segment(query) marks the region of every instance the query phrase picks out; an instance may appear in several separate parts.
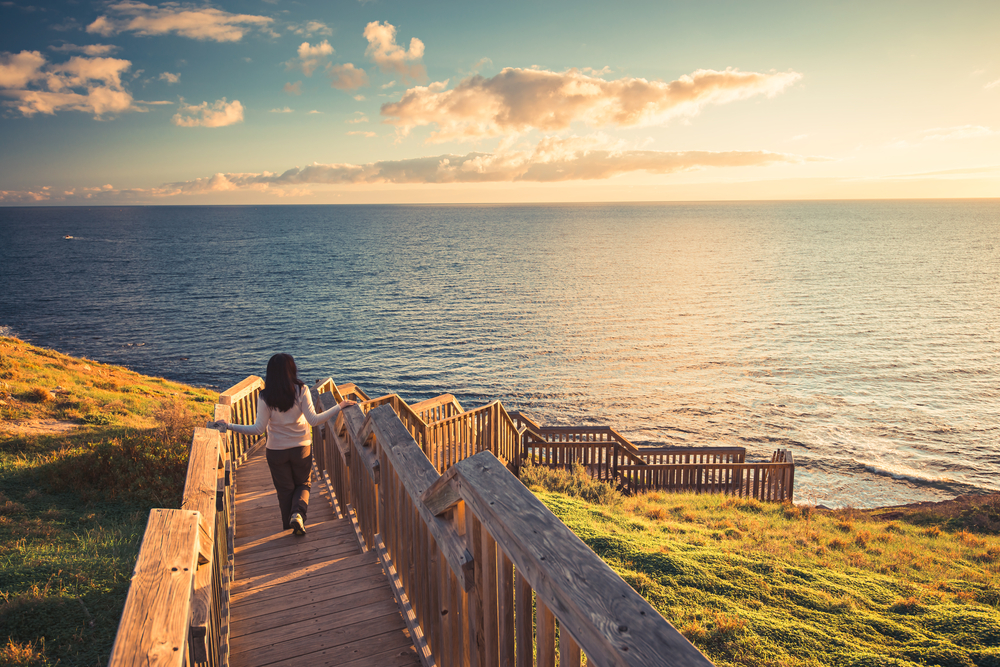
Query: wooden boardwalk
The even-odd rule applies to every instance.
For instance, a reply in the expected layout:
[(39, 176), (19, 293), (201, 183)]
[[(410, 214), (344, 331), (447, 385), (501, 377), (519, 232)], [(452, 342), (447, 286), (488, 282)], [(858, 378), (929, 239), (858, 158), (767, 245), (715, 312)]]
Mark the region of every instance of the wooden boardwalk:
[(336, 519), (327, 490), (314, 476), (306, 536), (296, 537), (289, 531), (280, 531), (280, 513), (262, 447), (238, 469), (236, 491), (235, 577), (231, 587), (230, 664), (234, 667), (258, 667), (268, 665), (338, 665), (343, 667), (420, 665), (419, 659), (384, 572), (374, 551), (362, 552), (351, 519)]

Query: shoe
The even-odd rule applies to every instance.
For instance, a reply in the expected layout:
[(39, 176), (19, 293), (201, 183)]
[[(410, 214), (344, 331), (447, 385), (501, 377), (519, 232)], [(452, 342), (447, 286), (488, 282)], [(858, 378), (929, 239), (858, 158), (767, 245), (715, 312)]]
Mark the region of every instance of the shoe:
[(304, 522), (299, 512), (292, 515), (290, 521), (290, 525), (295, 535), (300, 536), (305, 535), (306, 531), (304, 526)]

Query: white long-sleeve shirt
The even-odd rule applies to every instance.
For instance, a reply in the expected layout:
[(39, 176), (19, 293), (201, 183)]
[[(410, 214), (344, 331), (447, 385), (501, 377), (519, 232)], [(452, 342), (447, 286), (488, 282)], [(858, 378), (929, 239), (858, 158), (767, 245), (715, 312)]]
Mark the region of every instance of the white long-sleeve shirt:
[(314, 408), (310, 392), (305, 386), (300, 386), (294, 404), (289, 410), (282, 412), (267, 405), (262, 397), (258, 397), (256, 422), (252, 425), (229, 424), (228, 428), (234, 432), (257, 437), (267, 432), (266, 448), (278, 450), (310, 445), (311, 441), (310, 426), (316, 426), (336, 417), (340, 410), (339, 404), (317, 415)]

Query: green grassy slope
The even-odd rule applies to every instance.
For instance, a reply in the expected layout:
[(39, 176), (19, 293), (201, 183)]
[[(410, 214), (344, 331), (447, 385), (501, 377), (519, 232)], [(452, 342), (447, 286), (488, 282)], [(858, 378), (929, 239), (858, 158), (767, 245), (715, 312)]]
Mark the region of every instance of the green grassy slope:
[(653, 493), (592, 504), (575, 495), (545, 490), (566, 487), (565, 479), (554, 484), (538, 473), (527, 475), (535, 493), (561, 519), (686, 636), (719, 665), (783, 666), (787, 665), (992, 667), (1000, 665), (1000, 537), (963, 528), (982, 526), (976, 517), (1000, 514), (1000, 496), (986, 497), (957, 525), (952, 514), (924, 510), (891, 520), (859, 511), (822, 511), (715, 496)]
[(179, 507), (193, 423), (207, 420), (217, 394), (41, 348), (13, 339), (0, 337), (0, 665), (99, 665), (107, 662), (150, 507)]

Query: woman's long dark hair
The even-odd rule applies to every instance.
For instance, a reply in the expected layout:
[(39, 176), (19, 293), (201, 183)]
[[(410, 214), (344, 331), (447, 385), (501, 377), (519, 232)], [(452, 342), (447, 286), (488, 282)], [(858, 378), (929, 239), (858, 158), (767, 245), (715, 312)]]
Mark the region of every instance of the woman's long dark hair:
[(272, 356), (269, 361), (266, 370), (265, 385), (260, 395), (268, 406), (281, 412), (286, 412), (294, 405), (298, 392), (298, 388), (306, 384), (297, 378), (297, 367), (292, 356), (284, 353), (279, 353)]

